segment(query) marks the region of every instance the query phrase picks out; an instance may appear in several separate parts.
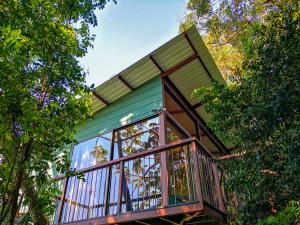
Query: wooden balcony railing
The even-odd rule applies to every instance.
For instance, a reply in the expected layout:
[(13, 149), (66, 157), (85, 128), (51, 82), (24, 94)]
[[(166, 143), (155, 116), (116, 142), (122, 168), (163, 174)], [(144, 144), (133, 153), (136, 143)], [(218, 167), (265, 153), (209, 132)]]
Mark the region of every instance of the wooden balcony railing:
[[(181, 205), (185, 205), (197, 203), (202, 205), (206, 204), (224, 213), (223, 199), (220, 184), (220, 173), (215, 159), (195, 137), (160, 146), (154, 149), (140, 152), (118, 159), (111, 161), (89, 168), (81, 170), (84, 175), (83, 179), (78, 178), (77, 176), (65, 178), (65, 183), (63, 193), (59, 201), (56, 223), (66, 223), (104, 217), (110, 215), (116, 216), (121, 214)], [(162, 176), (162, 163), (167, 166), (167, 176)], [(161, 162), (161, 153), (166, 153), (167, 162)], [(168, 187), (166, 190), (161, 187)]]

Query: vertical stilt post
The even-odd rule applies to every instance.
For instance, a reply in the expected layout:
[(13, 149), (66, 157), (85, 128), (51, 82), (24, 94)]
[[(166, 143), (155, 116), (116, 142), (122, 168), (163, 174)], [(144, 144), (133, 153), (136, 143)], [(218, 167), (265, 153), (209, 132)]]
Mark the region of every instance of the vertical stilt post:
[(221, 191), (220, 180), (218, 173), (217, 163), (216, 165), (216, 163), (212, 163), (212, 169), (216, 191), (218, 203), (219, 209), (220, 211), (225, 212), (225, 209), (222, 195)]

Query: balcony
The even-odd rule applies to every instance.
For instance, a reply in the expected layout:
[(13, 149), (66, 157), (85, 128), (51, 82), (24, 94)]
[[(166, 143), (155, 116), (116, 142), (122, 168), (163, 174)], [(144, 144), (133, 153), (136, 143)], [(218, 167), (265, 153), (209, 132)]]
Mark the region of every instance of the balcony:
[(221, 184), (221, 171), (214, 157), (196, 137), (190, 137), (147, 150), (131, 154), (80, 170), (83, 174), (83, 180), (76, 176), (65, 178), (63, 194), (60, 199), (55, 223), (62, 224), (115, 224), (119, 223), (136, 224), (207, 224), (224, 219), (225, 215), (223, 201), (223, 194)]

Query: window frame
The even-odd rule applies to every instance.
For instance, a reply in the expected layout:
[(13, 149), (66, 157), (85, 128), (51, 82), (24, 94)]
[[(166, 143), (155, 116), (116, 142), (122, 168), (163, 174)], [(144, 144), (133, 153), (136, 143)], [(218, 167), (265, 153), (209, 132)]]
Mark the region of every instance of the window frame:
[[(107, 131), (103, 133), (83, 140), (75, 144), (73, 142), (71, 149), (71, 151), (69, 157), (72, 166), (73, 161), (74, 160), (72, 160), (75, 148), (75, 146), (84, 142), (91, 140), (95, 138), (100, 137), (109, 133), (112, 133), (112, 138), (111, 142), (110, 151), (107, 162), (113, 161), (115, 140), (115, 135), (118, 130), (126, 129), (127, 128), (131, 126), (133, 126), (139, 123), (156, 118), (156, 117), (159, 118), (159, 113), (155, 113), (157, 114), (152, 115), (140, 120), (136, 121), (132, 123), (127, 124), (118, 128)], [(92, 168), (98, 164), (91, 166), (79, 169), (75, 169), (78, 171), (85, 170)], [(144, 132), (141, 132), (137, 134), (134, 134), (137, 136), (144, 133), (147, 133), (148, 131)], [(158, 118), (158, 126), (160, 130), (160, 122)], [(118, 159), (121, 159), (127, 156), (123, 156)], [(74, 169), (76, 168), (71, 168), (71, 166), (70, 165), (70, 169)], [(101, 163), (97, 165), (104, 164), (102, 163)]]

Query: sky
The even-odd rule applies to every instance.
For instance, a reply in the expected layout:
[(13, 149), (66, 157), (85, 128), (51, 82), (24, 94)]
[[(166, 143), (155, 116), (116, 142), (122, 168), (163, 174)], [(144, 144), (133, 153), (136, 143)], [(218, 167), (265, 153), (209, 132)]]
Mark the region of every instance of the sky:
[(184, 16), (186, 0), (117, 0), (117, 5), (110, 1), (103, 10), (97, 12), (98, 20), (98, 26), (91, 29), (91, 32), (96, 35), (93, 48), (89, 50), (87, 55), (80, 60), (81, 65), (90, 72), (86, 79), (88, 85), (94, 84), (97, 86), (113, 76), (119, 73), (140, 59), (178, 34), (179, 20)]

